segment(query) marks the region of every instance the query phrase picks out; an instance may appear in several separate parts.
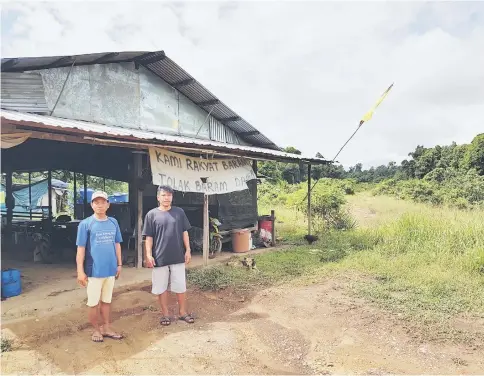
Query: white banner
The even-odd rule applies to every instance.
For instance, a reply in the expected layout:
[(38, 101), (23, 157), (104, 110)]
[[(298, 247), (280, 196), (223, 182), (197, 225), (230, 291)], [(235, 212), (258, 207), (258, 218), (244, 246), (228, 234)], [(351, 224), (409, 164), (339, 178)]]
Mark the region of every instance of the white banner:
[[(221, 194), (248, 189), (246, 182), (257, 178), (252, 168), (250, 160), (241, 158), (227, 159), (204, 159), (191, 157), (158, 148), (149, 148), (153, 184), (158, 185), (168, 185), (177, 191), (186, 192), (193, 192), (211, 194)], [(205, 184), (201, 179), (207, 178)]]

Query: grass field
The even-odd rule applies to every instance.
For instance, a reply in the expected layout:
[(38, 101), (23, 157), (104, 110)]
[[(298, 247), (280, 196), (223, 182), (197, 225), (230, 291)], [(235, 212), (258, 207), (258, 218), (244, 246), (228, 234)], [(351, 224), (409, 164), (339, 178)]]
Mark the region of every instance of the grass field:
[[(382, 196), (373, 196), (364, 192), (351, 197), (347, 206), (359, 225), (355, 230), (323, 233), (318, 241), (309, 247), (302, 237), (307, 233), (307, 223), (303, 215), (287, 208), (275, 208), (277, 220), (277, 234), (288, 247), (281, 251), (257, 255), (257, 264), (260, 272), (248, 274), (244, 269), (220, 266), (190, 273), (190, 281), (206, 289), (215, 289), (231, 286), (243, 289), (250, 289), (257, 285), (265, 286), (282, 282), (303, 283), (314, 283), (330, 276), (346, 276), (351, 279), (352, 292), (390, 310), (398, 311), (401, 316), (426, 324), (441, 323), (461, 313), (484, 318), (484, 213), (480, 211), (469, 212), (432, 207)], [(261, 208), (261, 214), (269, 213), (270, 208)]]

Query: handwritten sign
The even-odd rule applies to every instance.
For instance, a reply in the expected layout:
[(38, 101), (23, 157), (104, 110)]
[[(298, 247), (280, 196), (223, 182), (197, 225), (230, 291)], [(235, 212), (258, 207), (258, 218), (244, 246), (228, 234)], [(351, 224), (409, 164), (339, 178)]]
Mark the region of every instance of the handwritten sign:
[[(193, 192), (209, 194), (221, 194), (248, 189), (246, 182), (257, 178), (249, 160), (241, 158), (227, 159), (203, 159), (187, 156), (169, 151), (164, 149), (154, 148), (149, 148), (152, 177), (152, 182), (156, 185), (167, 185), (178, 191), (185, 192)], [(201, 178), (206, 178), (205, 183)]]

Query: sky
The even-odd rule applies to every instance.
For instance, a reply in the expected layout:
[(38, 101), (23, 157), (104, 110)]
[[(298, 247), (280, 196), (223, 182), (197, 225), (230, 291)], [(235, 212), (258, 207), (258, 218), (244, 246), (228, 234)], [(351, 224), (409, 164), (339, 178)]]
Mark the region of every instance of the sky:
[(281, 147), (292, 146), (313, 157), (318, 152), (331, 160), (358, 125), (360, 119), (393, 81), (395, 85), (369, 122), (365, 123), (337, 159), (346, 167), (359, 163), (366, 167), (402, 161), (418, 145), (430, 146), (469, 142), (484, 129), (484, 2), (431, 2), (383, 1), (367, 2), (331, 1), (157, 2), (3, 2), (1, 18), (1, 57), (52, 56), (101, 52), (162, 50), (232, 109)]

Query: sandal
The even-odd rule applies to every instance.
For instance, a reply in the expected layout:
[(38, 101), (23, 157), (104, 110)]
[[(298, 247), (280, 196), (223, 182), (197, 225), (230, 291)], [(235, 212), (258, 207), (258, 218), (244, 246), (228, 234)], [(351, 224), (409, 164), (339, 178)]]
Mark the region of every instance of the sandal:
[(124, 336), (120, 334), (112, 333), (110, 334), (102, 334), (104, 338), (108, 338), (118, 340), (120, 340), (124, 338)]
[(171, 319), (168, 317), (162, 317), (160, 320), (160, 324), (163, 326), (169, 326), (171, 323)]
[(188, 314), (181, 316), (179, 316), (179, 320), (182, 320), (186, 322), (192, 324), (190, 323), (194, 323), (194, 319), (192, 315)]
[(103, 335), (99, 332), (94, 332), (91, 337), (91, 340), (94, 342), (103, 342)]

